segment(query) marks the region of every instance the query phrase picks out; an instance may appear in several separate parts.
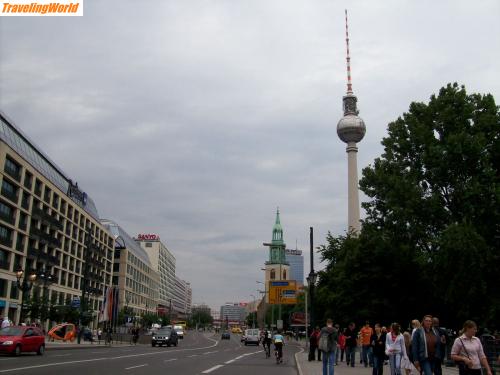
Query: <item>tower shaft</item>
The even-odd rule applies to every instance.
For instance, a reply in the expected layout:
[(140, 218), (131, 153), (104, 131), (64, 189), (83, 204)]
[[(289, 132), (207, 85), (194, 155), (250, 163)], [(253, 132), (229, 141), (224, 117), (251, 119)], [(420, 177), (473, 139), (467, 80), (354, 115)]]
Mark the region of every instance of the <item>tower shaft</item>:
[(350, 141), (347, 145), (346, 149), (348, 160), (348, 231), (355, 234), (360, 232), (360, 211), (359, 200), (358, 181), (357, 158), (358, 149), (356, 143)]

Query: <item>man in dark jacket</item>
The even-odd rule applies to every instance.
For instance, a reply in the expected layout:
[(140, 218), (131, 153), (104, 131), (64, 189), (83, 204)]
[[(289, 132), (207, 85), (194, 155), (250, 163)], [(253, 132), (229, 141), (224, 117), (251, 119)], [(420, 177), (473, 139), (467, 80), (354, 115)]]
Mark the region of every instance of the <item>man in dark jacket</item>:
[[(337, 347), (338, 335), (338, 331), (333, 325), (332, 319), (328, 319), (326, 326), (321, 329), (319, 339), (319, 348), (322, 352), (323, 358), (323, 375), (334, 375), (334, 368), (335, 356)], [(324, 343), (327, 346), (323, 346)]]
[(351, 365), (351, 367), (355, 367), (355, 353), (357, 345), (357, 332), (355, 328), (355, 323), (351, 322), (345, 332), (346, 346), (346, 359), (347, 365)]
[(424, 375), (441, 375), (440, 371), (441, 367), (436, 365), (437, 363), (441, 361), (441, 338), (438, 331), (432, 326), (432, 315), (427, 315), (423, 317), (422, 327), (417, 329), (414, 334), (412, 340), (412, 353), (415, 367)]
[(373, 353), (373, 366), (372, 375), (383, 375), (383, 369), (385, 357), (385, 352), (386, 334), (382, 332), (380, 324), (376, 323), (375, 326), (375, 331), (370, 340), (371, 345)]

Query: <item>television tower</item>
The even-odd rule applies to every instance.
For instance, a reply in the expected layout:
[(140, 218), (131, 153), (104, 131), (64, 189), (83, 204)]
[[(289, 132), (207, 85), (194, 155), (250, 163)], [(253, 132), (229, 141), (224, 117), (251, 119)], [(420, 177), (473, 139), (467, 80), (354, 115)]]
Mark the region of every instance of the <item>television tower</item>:
[(360, 233), (360, 212), (358, 183), (357, 160), (357, 151), (358, 153), (357, 143), (362, 140), (366, 132), (366, 127), (364, 121), (358, 116), (357, 103), (357, 97), (353, 94), (351, 76), (348, 27), (347, 10), (345, 10), (346, 32), (346, 43), (347, 83), (347, 92), (343, 99), (343, 107), (344, 115), (337, 124), (337, 133), (340, 139), (347, 144), (346, 150), (348, 158), (348, 232)]

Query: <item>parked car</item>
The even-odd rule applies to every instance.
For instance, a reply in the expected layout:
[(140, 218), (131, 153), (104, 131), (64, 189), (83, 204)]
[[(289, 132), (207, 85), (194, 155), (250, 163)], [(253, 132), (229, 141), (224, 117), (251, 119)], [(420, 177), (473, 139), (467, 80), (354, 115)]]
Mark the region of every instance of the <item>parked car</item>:
[(243, 334), (242, 333), (240, 340), (240, 342), (245, 342), (246, 336)]
[(227, 332), (223, 332), (221, 338), (221, 340), (227, 339), (228, 341), (230, 338), (230, 333), (226, 331)]
[(22, 326), (11, 326), (0, 329), (0, 352), (16, 355), (19, 355), (23, 352), (35, 352), (39, 355), (43, 355), (45, 351), (45, 338), (43, 333), (38, 327)]
[(154, 348), (156, 345), (161, 346), (166, 345), (169, 347), (172, 345), (177, 346), (178, 344), (178, 338), (179, 338), (177, 333), (174, 329), (170, 328), (162, 328), (157, 331), (153, 333), (152, 338), (151, 344)]
[(260, 341), (260, 334), (259, 329), (246, 329), (245, 332), (244, 337), (245, 335), (245, 342), (244, 340), (245, 346), (250, 344), (259, 345)]

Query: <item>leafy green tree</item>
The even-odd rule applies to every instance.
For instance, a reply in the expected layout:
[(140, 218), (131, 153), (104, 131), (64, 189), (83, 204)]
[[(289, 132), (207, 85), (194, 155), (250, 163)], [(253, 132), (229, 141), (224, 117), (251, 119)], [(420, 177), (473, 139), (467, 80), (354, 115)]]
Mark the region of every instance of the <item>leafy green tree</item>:
[(213, 322), (213, 318), (209, 312), (203, 309), (193, 309), (191, 316), (189, 320), (189, 326), (192, 327), (200, 326), (205, 327), (203, 326), (211, 325)]
[(412, 103), (407, 113), (388, 125), (388, 136), (383, 139), (384, 153), (363, 171), (360, 187), (369, 199), (363, 206), (367, 214), (359, 236), (329, 236), (321, 252), (327, 267), (320, 277), (319, 302), (324, 308), (325, 315), (338, 313), (340, 319), (395, 319), (404, 324), (410, 317), (419, 317), (425, 312), (439, 315), (444, 324), (457, 326), (466, 318), (474, 317), (483, 324), (496, 325), (500, 320), (500, 292), (498, 280), (500, 237), (500, 116), (492, 95), (468, 94), (464, 87), (450, 84), (431, 97), (429, 103)]

